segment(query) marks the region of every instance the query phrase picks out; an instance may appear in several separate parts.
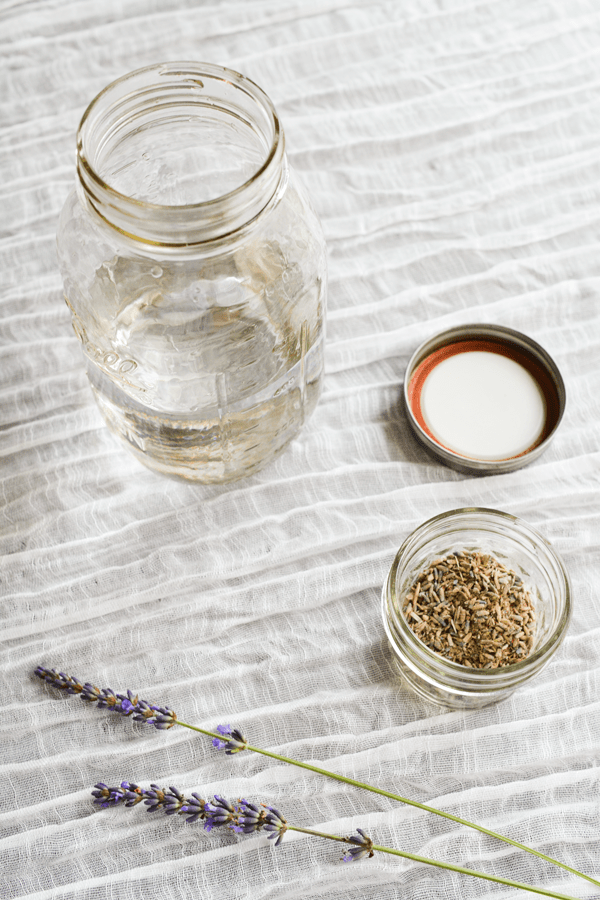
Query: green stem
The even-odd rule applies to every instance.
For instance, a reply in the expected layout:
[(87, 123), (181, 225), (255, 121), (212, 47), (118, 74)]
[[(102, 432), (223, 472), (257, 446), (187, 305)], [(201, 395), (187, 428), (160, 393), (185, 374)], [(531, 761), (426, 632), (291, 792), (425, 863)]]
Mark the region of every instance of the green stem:
[[(372, 850), (387, 853), (439, 868), (445, 869), (524, 890), (561, 900), (576, 900), (576, 898), (549, 890), (528, 885), (463, 867), (438, 861), (433, 859), (383, 846), (372, 844)], [(348, 838), (294, 826), (288, 824), (286, 829), (350, 844), (356, 847)]]
[(485, 873), (451, 864), (442, 862), (425, 857), (373, 844), (373, 850), (384, 852), (403, 857), (418, 862), (472, 876), (550, 897), (557, 898), (560, 900), (576, 900), (573, 897), (545, 889), (491, 875)]
[[(475, 830), (511, 845), (559, 867), (572, 874), (582, 878), (596, 886), (600, 887), (599, 881), (541, 852), (477, 824), (432, 807), (345, 776), (340, 775), (322, 768), (246, 744), (246, 749), (282, 762), (294, 765), (339, 781), (380, 795), (442, 817)], [(223, 735), (177, 720), (176, 724), (223, 741)], [(453, 867), (448, 864), (443, 866), (472, 874), (473, 870), (463, 870), (458, 867)], [(540, 889), (528, 888), (523, 885), (518, 885), (524, 889), (535, 890), (539, 893), (546, 893)], [(389, 849), (385, 851), (399, 855), (405, 855), (398, 851)], [(407, 857), (420, 861), (424, 861), (422, 857)], [(432, 861), (427, 861), (434, 865), (443, 865)], [(494, 880), (491, 876), (479, 876)], [(562, 896), (550, 893), (549, 896)]]

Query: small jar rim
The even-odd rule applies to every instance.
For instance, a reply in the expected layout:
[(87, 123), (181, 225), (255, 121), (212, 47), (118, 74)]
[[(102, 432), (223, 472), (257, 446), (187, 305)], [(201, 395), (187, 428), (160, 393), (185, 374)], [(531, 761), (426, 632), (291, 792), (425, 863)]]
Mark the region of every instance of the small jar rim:
[[(187, 246), (229, 236), (255, 219), (272, 200), (282, 180), (285, 148), (285, 136), (273, 103), (265, 92), (247, 76), (228, 68), (210, 63), (187, 61), (158, 63), (137, 69), (114, 80), (101, 90), (89, 104), (82, 116), (77, 132), (77, 171), (85, 196), (99, 216), (128, 237), (168, 246)], [(115, 96), (115, 104), (136, 94), (143, 95), (143, 82), (150, 75), (156, 75), (156, 86), (161, 88), (160, 77), (177, 78), (182, 87), (199, 90), (202, 78), (238, 89), (248, 97), (264, 115), (273, 132), (262, 163), (251, 175), (231, 190), (211, 199), (178, 205), (157, 203), (133, 197), (118, 190), (105, 181), (92, 163), (89, 143), (92, 139), (92, 131), (106, 104)], [(148, 220), (148, 213), (156, 215), (163, 224), (174, 227), (173, 241), (155, 239), (157, 235), (143, 233)], [(254, 190), (260, 195), (245, 211), (240, 212), (240, 200)], [(129, 84), (133, 89), (123, 96), (118, 93)], [(137, 223), (142, 223), (141, 234), (132, 227)]]
[[(531, 670), (535, 671), (543, 665), (562, 641), (572, 612), (570, 580), (564, 563), (549, 541), (536, 529), (522, 519), (499, 510), (480, 507), (464, 507), (443, 512), (425, 521), (410, 533), (397, 551), (383, 588), (382, 599), (384, 626), (389, 640), (394, 647), (396, 643), (389, 626), (388, 618), (392, 618), (403, 638), (420, 657), (438, 672), (440, 679), (447, 675), (452, 681), (455, 676), (481, 690), (506, 687), (520, 682)], [(491, 521), (497, 520), (518, 527), (538, 549), (542, 549), (558, 574), (563, 590), (563, 607), (558, 621), (550, 634), (540, 647), (520, 661), (494, 669), (470, 668), (445, 658), (426, 646), (410, 628), (404, 617), (388, 602), (388, 593), (395, 592), (395, 577), (403, 556), (418, 537), (432, 527), (466, 518), (478, 515)]]

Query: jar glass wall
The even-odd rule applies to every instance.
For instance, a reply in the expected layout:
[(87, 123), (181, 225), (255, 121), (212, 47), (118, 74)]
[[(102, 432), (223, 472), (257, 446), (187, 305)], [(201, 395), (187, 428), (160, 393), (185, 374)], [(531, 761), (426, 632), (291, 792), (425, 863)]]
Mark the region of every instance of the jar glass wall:
[[(561, 644), (570, 620), (571, 602), (569, 578), (563, 563), (550, 544), (536, 530), (520, 519), (496, 510), (472, 508), (449, 511), (428, 520), (412, 533), (398, 551), (383, 589), (382, 606), (384, 626), (390, 645), (394, 668), (419, 695), (444, 707), (458, 709), (481, 707), (506, 698), (517, 688), (540, 672)], [(519, 576), (532, 597), (535, 614), (535, 628), (532, 649), (522, 661), (497, 668), (470, 668), (447, 659), (427, 646), (412, 631), (402, 610), (404, 599), (419, 575), (435, 561), (456, 552), (480, 552), (491, 556)]]
[(78, 135), (78, 185), (66, 201), (58, 227), (58, 257), (74, 329), (83, 347), (91, 387), (109, 428), (149, 467), (165, 473), (203, 482), (229, 481), (252, 473), (279, 454), (299, 431), (317, 403), (322, 384), (326, 294), (326, 251), (321, 226), (287, 159), (282, 129), (272, 104), (262, 90), (242, 75), (217, 66), (184, 62), (153, 66), (120, 78), (98, 95), (83, 116)]

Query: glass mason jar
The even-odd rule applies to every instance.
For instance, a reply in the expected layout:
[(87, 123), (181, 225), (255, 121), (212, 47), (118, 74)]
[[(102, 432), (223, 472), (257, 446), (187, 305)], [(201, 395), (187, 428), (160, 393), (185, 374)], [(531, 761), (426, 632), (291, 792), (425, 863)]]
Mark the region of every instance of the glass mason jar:
[(80, 123), (77, 145), (77, 186), (65, 203), (59, 222), (58, 256), (73, 327), (83, 347), (91, 388), (108, 426), (143, 463), (160, 472), (202, 482), (226, 482), (250, 474), (279, 454), (296, 434), (317, 403), (322, 385), (326, 295), (326, 249), (320, 224), (286, 158), (283, 132), (274, 107), (261, 89), (238, 73), (214, 65), (184, 62), (157, 65), (138, 70), (110, 84), (91, 102)]
[[(477, 508), (451, 510), (426, 521), (407, 538), (396, 555), (382, 592), (382, 607), (384, 626), (391, 647), (393, 666), (414, 691), (424, 698), (451, 709), (477, 708), (505, 699), (517, 688), (539, 673), (559, 647), (565, 635), (571, 617), (571, 595), (568, 575), (561, 559), (544, 537), (522, 520), (501, 511)], [(494, 669), (470, 668), (447, 659), (425, 645), (409, 627), (402, 609), (404, 599), (417, 578), (431, 563), (455, 552), (479, 551), (493, 557), (520, 577), (532, 597), (535, 614), (535, 627), (532, 649), (522, 661)]]

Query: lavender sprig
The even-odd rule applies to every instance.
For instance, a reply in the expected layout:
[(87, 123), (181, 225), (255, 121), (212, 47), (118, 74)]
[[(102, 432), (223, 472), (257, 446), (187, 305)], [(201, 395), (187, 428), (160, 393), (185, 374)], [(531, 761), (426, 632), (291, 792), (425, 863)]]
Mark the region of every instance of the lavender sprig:
[(238, 833), (245, 834), (261, 831), (270, 832), (268, 839), (275, 839), (274, 846), (280, 845), (284, 835), (288, 830), (349, 844), (351, 848), (342, 856), (342, 861), (353, 862), (372, 857), (376, 851), (390, 854), (437, 867), (442, 868), (561, 900), (576, 900), (569, 896), (494, 876), (387, 847), (376, 845), (363, 829), (357, 827), (356, 834), (344, 837), (289, 824), (278, 810), (265, 804), (258, 804), (242, 798), (232, 802), (220, 795), (215, 795), (212, 801), (200, 799), (197, 794), (192, 794), (193, 802), (185, 797), (174, 787), (162, 789), (153, 783), (148, 790), (127, 782), (122, 782), (120, 787), (112, 788), (103, 783), (97, 784), (92, 794), (95, 798), (94, 802), (102, 807), (128, 805), (125, 801), (130, 793), (144, 798), (149, 811), (162, 810), (168, 815), (174, 813), (186, 815), (192, 807), (203, 810), (199, 817), (204, 819), (204, 829), (208, 832), (219, 826)]
[(150, 724), (159, 730), (163, 730), (171, 727), (178, 722), (175, 712), (165, 707), (153, 706), (128, 690), (125, 694), (117, 694), (110, 688), (99, 689), (95, 685), (88, 683), (83, 684), (73, 677), (53, 669), (38, 666), (34, 673), (40, 678), (52, 686), (65, 691), (69, 694), (79, 694), (84, 701), (97, 703), (98, 708), (105, 708), (127, 717), (132, 716), (134, 721)]
[(179, 725), (212, 738), (215, 747), (231, 754), (246, 750), (286, 763), (293, 765), (425, 811), (470, 828), (522, 850), (585, 880), (600, 888), (600, 881), (531, 847), (468, 820), (400, 795), (301, 761), (251, 745), (243, 736), (240, 730), (229, 725), (219, 725), (214, 732), (179, 720), (174, 712), (168, 708), (150, 705), (129, 691), (125, 694), (115, 694), (109, 687), (101, 690), (88, 683), (83, 684), (73, 677), (58, 671), (40, 666), (34, 671), (37, 676), (52, 686), (72, 694), (78, 694), (88, 702), (97, 702), (100, 708), (104, 707), (145, 724), (151, 724), (160, 730)]

